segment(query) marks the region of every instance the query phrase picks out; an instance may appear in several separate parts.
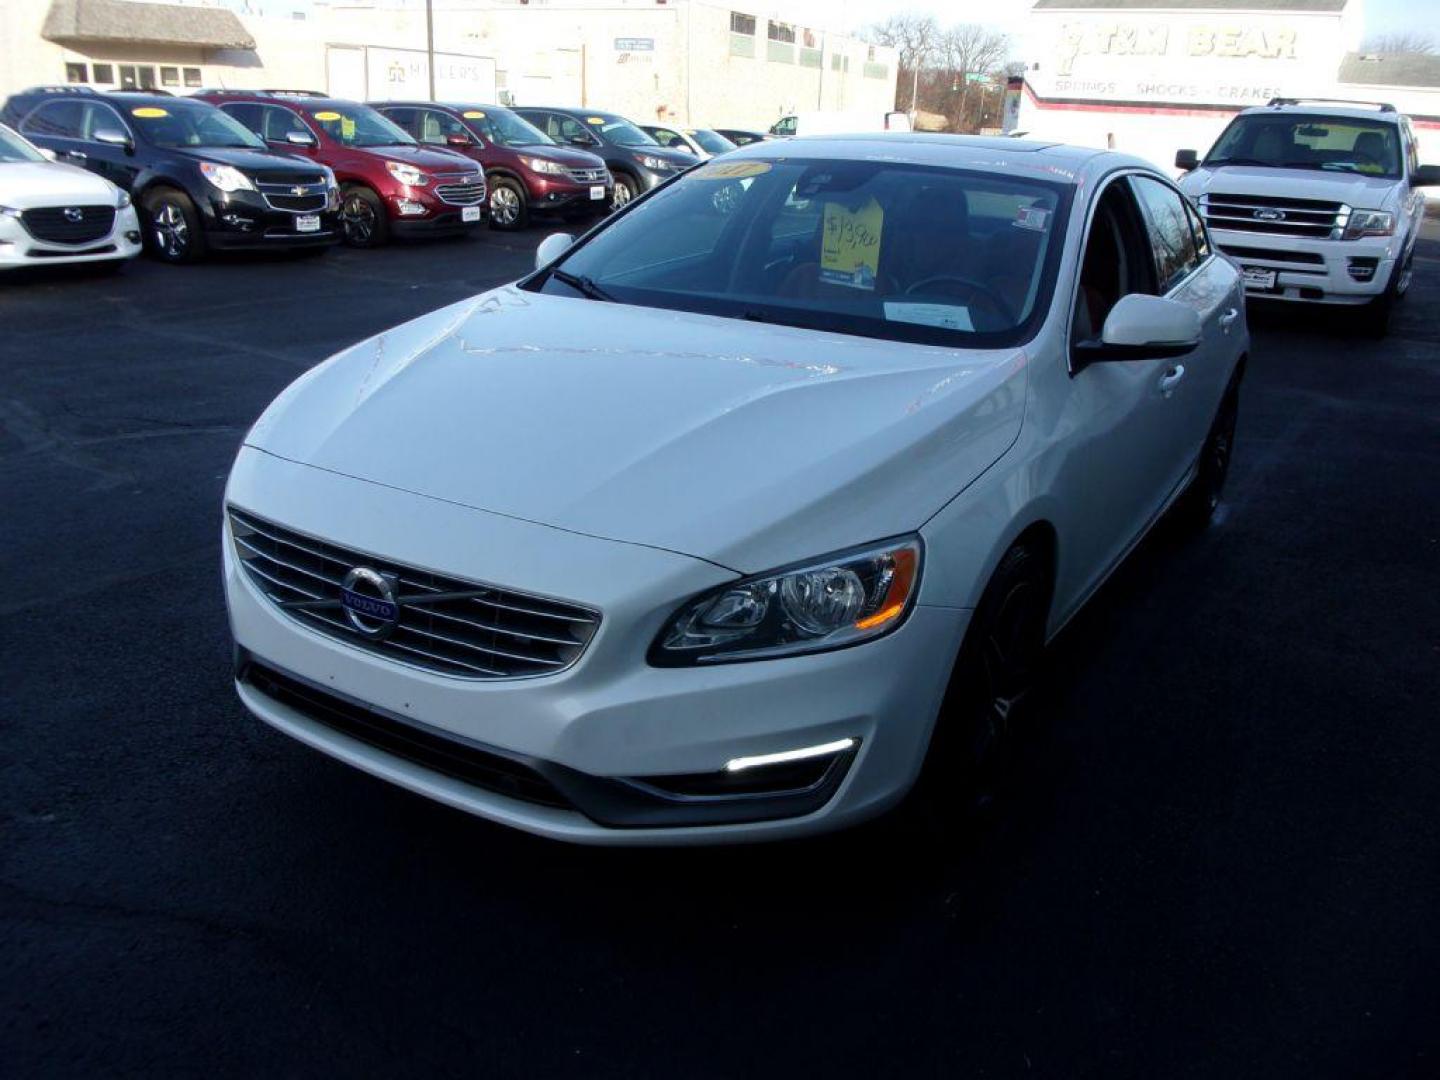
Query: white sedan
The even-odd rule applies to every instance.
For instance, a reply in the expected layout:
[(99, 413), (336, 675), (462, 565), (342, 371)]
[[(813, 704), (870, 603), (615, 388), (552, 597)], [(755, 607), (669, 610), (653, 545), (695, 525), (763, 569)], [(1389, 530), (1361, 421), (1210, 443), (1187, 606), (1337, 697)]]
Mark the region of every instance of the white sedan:
[(754, 144), (680, 176), (581, 238), (549, 237), (531, 277), (434, 312), (350, 348), (302, 376), (271, 405), (244, 440), (225, 494), (224, 572), (241, 700), (264, 721), (319, 750), (440, 802), (551, 838), (609, 844), (698, 843), (787, 837), (845, 826), (897, 805), (924, 772), (957, 782), (982, 776), (1047, 643), (1168, 508), (1199, 524), (1209, 519), (1226, 477), (1248, 337), (1238, 271), (1211, 250), (1204, 227), (1166, 176), (1132, 157), (1007, 139), (881, 135)]
[(105, 179), (79, 167), (51, 161), (26, 140), (7, 127), (0, 125), (0, 268), (77, 263), (99, 263), (116, 267), (139, 254), (142, 247), (139, 225), (129, 194)]

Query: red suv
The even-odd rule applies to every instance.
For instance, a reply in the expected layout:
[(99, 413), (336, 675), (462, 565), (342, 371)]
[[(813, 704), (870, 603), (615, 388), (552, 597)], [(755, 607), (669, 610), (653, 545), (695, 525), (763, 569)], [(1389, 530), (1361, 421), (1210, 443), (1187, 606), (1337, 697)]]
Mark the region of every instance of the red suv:
[(331, 168), (341, 187), (341, 220), (345, 241), (355, 247), (374, 247), (391, 238), (462, 233), (482, 227), (488, 197), (483, 174), (469, 158), (448, 150), (419, 147), (413, 138), (367, 105), (306, 92), (260, 91), (207, 91), (195, 96), (214, 104), (259, 135), (271, 147), (306, 156)]
[(608, 212), (613, 196), (613, 180), (602, 158), (588, 152), (559, 146), (549, 136), (507, 108), (492, 105), (390, 101), (371, 105), (426, 146), (444, 146), (464, 154), (483, 165), (488, 183), (491, 226), (502, 229), (523, 229), (531, 214), (559, 213), (570, 219), (600, 216)]

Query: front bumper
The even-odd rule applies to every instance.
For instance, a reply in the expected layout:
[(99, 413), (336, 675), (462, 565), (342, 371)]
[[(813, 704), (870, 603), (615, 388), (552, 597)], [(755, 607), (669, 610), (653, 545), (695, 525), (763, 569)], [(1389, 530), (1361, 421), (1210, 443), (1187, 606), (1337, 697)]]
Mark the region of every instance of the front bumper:
[[(267, 723), (341, 760), (436, 800), (498, 822), (557, 839), (604, 844), (690, 844), (778, 838), (838, 828), (878, 813), (902, 797), (917, 773), (968, 616), (962, 610), (919, 607), (896, 633), (856, 648), (798, 658), (692, 669), (660, 669), (646, 665), (644, 652), (682, 599), (734, 576), (708, 563), (664, 551), (587, 537), (472, 510), (290, 463), (248, 448), (241, 451), (227, 491), (231, 503), (294, 529), (417, 567), (443, 567), (448, 574), (586, 603), (604, 613), (599, 629), (579, 662), (556, 676), (468, 681), (408, 667), (312, 631), (284, 614), (256, 588), (237, 561), (227, 527), (224, 560), (227, 601), (242, 671), (236, 686), (246, 706)], [(716, 775), (731, 759), (844, 740), (859, 740), (852, 757), (820, 787), (818, 800), (745, 801), (708, 812), (723, 824), (696, 824), (694, 801), (659, 798), (636, 787), (689, 792), (692, 778)], [(546, 802), (493, 784), (361, 732), (247, 674), (251, 664), (382, 716), (469, 747), (522, 765), (521, 787), (536, 774), (564, 797)]]
[[(401, 238), (414, 238), (463, 234), (485, 226), (488, 215), (488, 191), (475, 203), (464, 205), (444, 202), (429, 186), (421, 187), (400, 187), (383, 196), (392, 233)], [(471, 212), (472, 220), (465, 220), (467, 210)]]
[(0, 267), (13, 267), (103, 262), (133, 258), (142, 251), (142, 240), (136, 209), (131, 206), (117, 211), (114, 223), (108, 235), (95, 240), (77, 244), (59, 243), (35, 239), (19, 220), (8, 215), (0, 215)]
[[(572, 181), (555, 179), (532, 174), (526, 178), (531, 213), (562, 213), (592, 211), (597, 215), (607, 213), (613, 200), (614, 190), (614, 179), (608, 179), (602, 184), (578, 184)], [(600, 198), (592, 198), (592, 188), (603, 190)]]
[[(292, 211), (272, 208), (258, 192), (217, 193), (202, 204), (206, 241), (212, 248), (226, 250), (312, 247), (332, 245), (339, 241), (341, 234), (338, 210), (327, 207), (318, 210)], [(317, 215), (321, 222), (318, 230), (301, 232), (298, 227), (298, 219)]]
[(1402, 251), (1400, 237), (1336, 240), (1269, 235), (1210, 227), (1211, 241), (1240, 267), (1275, 273), (1274, 283), (1268, 287), (1256, 287), (1247, 282), (1246, 298), (1345, 305), (1365, 304), (1383, 293)]

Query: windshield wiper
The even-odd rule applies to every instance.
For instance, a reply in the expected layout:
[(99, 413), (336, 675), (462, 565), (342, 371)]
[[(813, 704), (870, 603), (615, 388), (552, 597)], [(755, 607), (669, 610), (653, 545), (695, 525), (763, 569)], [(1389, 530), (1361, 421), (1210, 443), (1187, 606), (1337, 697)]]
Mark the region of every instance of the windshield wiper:
[(1245, 166), (1272, 167), (1281, 167), (1273, 163), (1251, 158), (1239, 157), (1208, 159), (1202, 163), (1203, 167), (1234, 165)]
[(614, 302), (615, 298), (595, 283), (591, 278), (581, 275), (575, 275), (557, 268), (549, 270), (549, 275), (579, 292), (588, 299), (607, 302)]

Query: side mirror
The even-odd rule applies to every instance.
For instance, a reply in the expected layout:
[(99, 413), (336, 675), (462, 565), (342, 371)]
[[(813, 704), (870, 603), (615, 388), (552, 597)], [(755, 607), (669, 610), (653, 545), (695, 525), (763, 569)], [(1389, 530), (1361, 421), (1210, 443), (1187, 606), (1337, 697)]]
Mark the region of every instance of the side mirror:
[(456, 132), (446, 136), (446, 145), (449, 147), (463, 149), (471, 146), (475, 143), (467, 134)]
[(1198, 167), (1199, 163), (1197, 152), (1193, 149), (1181, 149), (1176, 152), (1174, 163), (1176, 168), (1186, 171), (1191, 171)]
[(92, 138), (97, 142), (102, 144), (122, 147), (128, 150), (133, 148), (133, 144), (129, 135), (122, 130), (110, 128), (102, 128), (93, 132)]
[(574, 244), (574, 235), (567, 233), (553, 233), (545, 238), (537, 247), (535, 255), (535, 266), (538, 271), (557, 259)]
[(587, 147), (593, 145), (593, 140), (588, 136), (580, 135), (570, 137), (568, 140), (569, 145), (580, 147)]
[(1080, 342), (1075, 345), (1076, 357), (1085, 363), (1172, 358), (1188, 354), (1200, 344), (1202, 331), (1199, 315), (1193, 308), (1178, 301), (1144, 294), (1134, 293), (1122, 297), (1114, 306), (1106, 318), (1099, 341)]
[(292, 130), (286, 134), (286, 142), (291, 145), (305, 147), (312, 147), (316, 145), (315, 137), (310, 132), (294, 131)]
[(1412, 178), (1412, 186), (1420, 187), (1425, 186), (1440, 186), (1440, 166), (1434, 165), (1421, 165), (1415, 172)]

